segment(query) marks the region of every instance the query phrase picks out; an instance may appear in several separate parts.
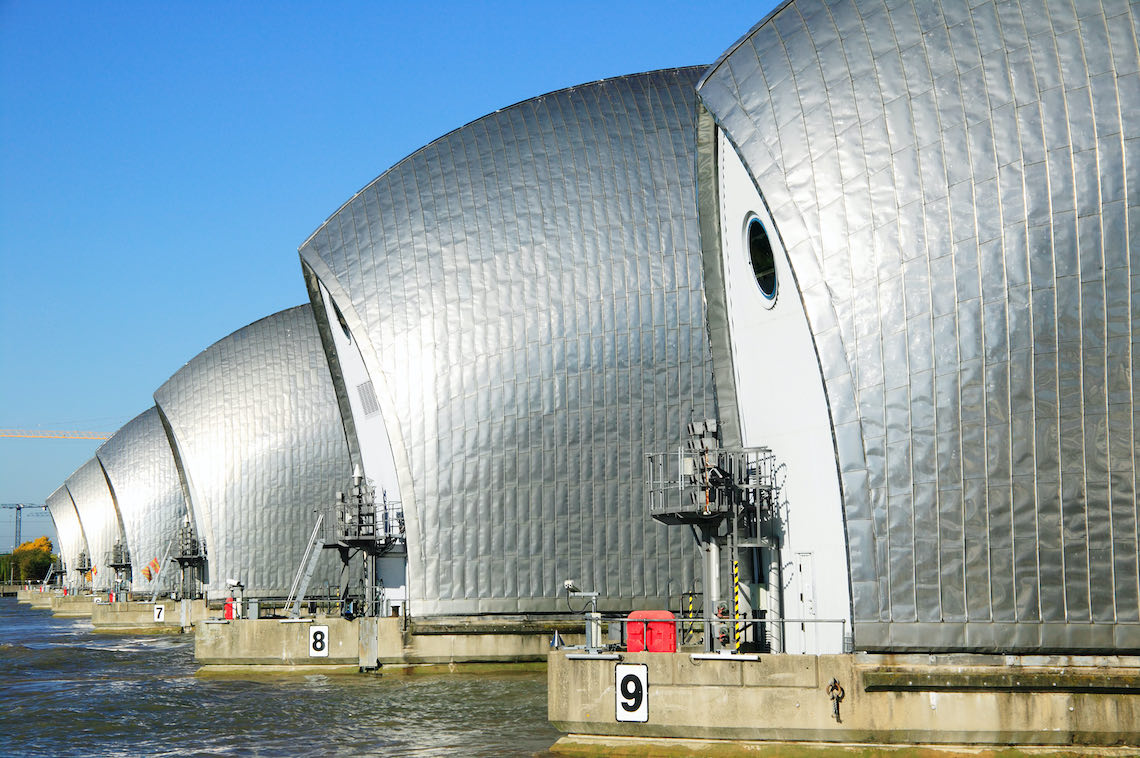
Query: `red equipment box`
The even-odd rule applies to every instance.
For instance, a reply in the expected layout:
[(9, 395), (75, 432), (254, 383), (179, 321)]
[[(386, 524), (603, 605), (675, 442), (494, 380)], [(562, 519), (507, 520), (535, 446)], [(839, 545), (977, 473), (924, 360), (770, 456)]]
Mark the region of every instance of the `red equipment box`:
[(668, 611), (658, 610), (633, 611), (628, 617), (627, 630), (627, 652), (677, 652), (677, 633), (674, 614)]

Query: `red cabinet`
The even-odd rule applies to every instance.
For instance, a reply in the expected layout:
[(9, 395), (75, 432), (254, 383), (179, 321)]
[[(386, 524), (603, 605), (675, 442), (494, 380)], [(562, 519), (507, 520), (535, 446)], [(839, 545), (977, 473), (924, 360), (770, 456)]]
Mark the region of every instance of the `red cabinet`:
[(628, 617), (627, 630), (627, 652), (677, 652), (677, 628), (675, 622), (675, 616), (672, 612), (660, 610), (633, 611)]

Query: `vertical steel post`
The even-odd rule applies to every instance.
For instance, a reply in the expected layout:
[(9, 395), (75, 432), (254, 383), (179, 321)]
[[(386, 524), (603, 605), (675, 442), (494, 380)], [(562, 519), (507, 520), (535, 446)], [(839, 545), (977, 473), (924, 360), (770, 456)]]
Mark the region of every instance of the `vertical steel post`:
[[(780, 619), (784, 617), (782, 598), (782, 582), (781, 561), (778, 535), (773, 534), (770, 538), (772, 547), (766, 548), (769, 556), (768, 567), (768, 614)], [(782, 621), (768, 627), (770, 649), (772, 653), (784, 653), (783, 645), (784, 633)]]
[(743, 625), (740, 620), (740, 595), (739, 564), (739, 560), (733, 560), (732, 565), (733, 593), (733, 604), (732, 613), (734, 625), (733, 639), (734, 649), (739, 652), (741, 645), (741, 636)]
[(713, 635), (713, 624), (716, 604), (720, 597), (720, 556), (719, 545), (716, 539), (716, 526), (704, 525), (702, 529), (702, 537), (704, 557), (703, 565), (704, 607), (705, 633), (704, 647), (706, 652), (712, 652)]

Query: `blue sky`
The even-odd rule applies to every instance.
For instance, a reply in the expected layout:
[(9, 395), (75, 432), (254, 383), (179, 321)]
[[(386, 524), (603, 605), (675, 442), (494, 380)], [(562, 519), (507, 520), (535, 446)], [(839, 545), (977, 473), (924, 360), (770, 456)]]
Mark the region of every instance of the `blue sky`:
[[(775, 3), (382, 3), (97, 3), (0, 0), (0, 253), (3, 275), (0, 302), (0, 428), (82, 429), (111, 433), (152, 404), (152, 392), (200, 350), (251, 321), (306, 300), (296, 248), (351, 195), (404, 156), (466, 122), (529, 97), (601, 78), (666, 67), (710, 63), (765, 15)], [(99, 442), (0, 438), (0, 503), (41, 502), (93, 454)], [(25, 512), (24, 539), (51, 532), (50, 519)], [(0, 552), (12, 546), (13, 511), (0, 511)]]

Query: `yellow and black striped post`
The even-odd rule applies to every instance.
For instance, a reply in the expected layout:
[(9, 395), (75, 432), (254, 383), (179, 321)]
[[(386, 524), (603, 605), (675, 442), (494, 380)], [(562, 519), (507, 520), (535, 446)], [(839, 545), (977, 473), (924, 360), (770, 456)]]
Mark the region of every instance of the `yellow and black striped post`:
[[(695, 592), (689, 591), (687, 598), (687, 609), (686, 614), (688, 619), (692, 619), (695, 618), (694, 611), (694, 600)], [(693, 626), (690, 622), (684, 636), (687, 641), (688, 636), (692, 634), (693, 630)]]
[(739, 562), (734, 560), (732, 564), (733, 596), (733, 606), (734, 634), (733, 638), (735, 651), (739, 651), (741, 644), (743, 625), (740, 620), (740, 594), (739, 571)]

